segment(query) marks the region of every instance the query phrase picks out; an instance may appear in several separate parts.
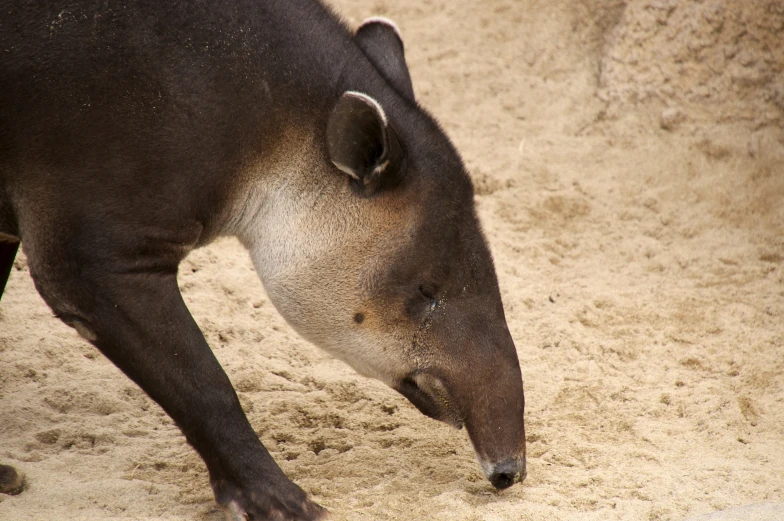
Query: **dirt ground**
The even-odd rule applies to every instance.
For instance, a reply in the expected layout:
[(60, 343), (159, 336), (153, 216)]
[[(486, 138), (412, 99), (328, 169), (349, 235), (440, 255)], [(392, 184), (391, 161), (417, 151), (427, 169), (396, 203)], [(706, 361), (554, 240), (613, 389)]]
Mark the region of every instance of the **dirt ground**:
[[(352, 25), (375, 13), (392, 17), (401, 26), (416, 92), (422, 104), (436, 115), (463, 155), (476, 184), (478, 208), (495, 257), (506, 308), (525, 378), (529, 476), (525, 483), (497, 494), (483, 478), (465, 434), (425, 418), (391, 389), (361, 377), (297, 337), (268, 302), (245, 251), (234, 240), (222, 240), (188, 257), (179, 276), (185, 299), (232, 380), (252, 424), (283, 469), (340, 520), (672, 520), (747, 503), (784, 500), (784, 47), (784, 4), (777, 0), (755, 2), (651, 0), (418, 0), (338, 0), (334, 5)], [(92, 347), (54, 317), (36, 293), (20, 255), (0, 310), (0, 460), (26, 472), (29, 488), (19, 496), (0, 498), (0, 520), (220, 520), (202, 463), (164, 413)]]

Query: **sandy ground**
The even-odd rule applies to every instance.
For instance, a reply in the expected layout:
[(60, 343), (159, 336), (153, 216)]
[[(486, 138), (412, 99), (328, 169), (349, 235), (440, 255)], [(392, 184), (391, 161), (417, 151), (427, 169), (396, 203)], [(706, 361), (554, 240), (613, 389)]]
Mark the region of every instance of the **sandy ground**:
[[(494, 253), (506, 308), (525, 378), (529, 476), (524, 484), (496, 494), (482, 476), (465, 435), (424, 417), (392, 390), (362, 378), (297, 337), (271, 307), (243, 249), (230, 239), (193, 253), (182, 267), (180, 281), (186, 301), (234, 383), (252, 424), (284, 470), (341, 520), (673, 520), (748, 503), (784, 501), (784, 48), (784, 8), (780, 2), (577, 1), (340, 0), (334, 4), (352, 25), (375, 13), (393, 17), (403, 30), (416, 93), (456, 142), (476, 182), (478, 208)], [(91, 346), (55, 319), (37, 294), (20, 255), (0, 310), (0, 460), (26, 472), (29, 488), (17, 497), (0, 497), (0, 520), (219, 520), (203, 465), (165, 414)]]

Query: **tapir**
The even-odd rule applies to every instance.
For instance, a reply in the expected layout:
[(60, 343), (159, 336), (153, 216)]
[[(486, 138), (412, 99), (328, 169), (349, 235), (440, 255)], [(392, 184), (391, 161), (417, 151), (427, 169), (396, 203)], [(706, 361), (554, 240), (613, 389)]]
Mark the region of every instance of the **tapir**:
[(497, 489), (525, 478), (524, 390), (519, 361), (506, 321), (493, 261), (476, 214), (472, 183), (459, 154), (435, 120), (416, 101), (399, 30), (388, 19), (372, 18), (353, 31), (324, 5), (314, 0), (137, 1), (85, 0), (0, 0), (0, 272), (4, 284), (20, 241), (37, 291), (56, 315), (101, 351), (167, 412), (205, 462), (216, 500), (230, 520), (315, 520), (327, 513), (282, 473), (246, 419), (233, 388), (184, 303), (177, 285), (178, 265), (189, 252), (222, 236), (235, 236), (247, 249), (272, 304), (297, 332), (364, 375), (389, 384), (426, 415), (458, 428), (465, 426), (484, 474)]

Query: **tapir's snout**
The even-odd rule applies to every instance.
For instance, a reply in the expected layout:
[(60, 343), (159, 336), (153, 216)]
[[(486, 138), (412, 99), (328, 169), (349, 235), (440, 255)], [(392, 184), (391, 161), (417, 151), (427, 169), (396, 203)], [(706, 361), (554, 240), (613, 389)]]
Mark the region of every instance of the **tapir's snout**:
[(483, 400), (487, 395), (483, 396), (476, 401), (481, 404), (477, 411), (473, 409), (466, 419), (467, 430), (483, 472), (490, 483), (497, 489), (502, 490), (524, 480), (527, 474), (526, 467), (525, 432), (523, 418), (524, 399), (520, 388), (518, 393), (492, 397), (488, 401)]
[(521, 459), (510, 459), (496, 465), (490, 466), (490, 472), (486, 477), (494, 487), (499, 490), (505, 489), (511, 486), (516, 482), (521, 482), (527, 477), (526, 464), (526, 458), (524, 457)]
[[(443, 346), (459, 346), (451, 351), (439, 351), (449, 355), (433, 362), (430, 367), (415, 371), (392, 385), (424, 414), (458, 428), (465, 426), (484, 475), (497, 490), (505, 489), (526, 478), (526, 459), (524, 413), (525, 402), (522, 376), (514, 343), (503, 320), (481, 320), (481, 315), (474, 313), (455, 314), (461, 319), (450, 321), (446, 313), (443, 322), (433, 321), (428, 331), (432, 335), (426, 344), (436, 346), (441, 341)], [(460, 302), (452, 302), (452, 310), (459, 310)], [(440, 353), (433, 348), (432, 353)]]
[[(497, 489), (505, 489), (526, 478), (526, 453), (524, 415), (525, 402), (522, 377), (514, 342), (502, 321), (488, 320), (483, 324), (477, 320), (469, 320), (470, 332), (475, 336), (470, 348), (464, 347), (462, 352), (459, 377), (453, 376), (452, 381), (453, 396), (461, 406), (465, 425), (483, 472), (490, 483)], [(468, 338), (469, 328), (461, 332)]]

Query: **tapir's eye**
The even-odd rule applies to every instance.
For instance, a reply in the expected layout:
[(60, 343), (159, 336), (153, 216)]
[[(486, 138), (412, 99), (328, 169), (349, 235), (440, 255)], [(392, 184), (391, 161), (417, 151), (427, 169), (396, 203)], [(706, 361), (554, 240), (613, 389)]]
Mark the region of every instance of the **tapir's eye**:
[(437, 305), (437, 301), (434, 295), (435, 291), (433, 287), (425, 285), (420, 285), (418, 289), (422, 296), (429, 300), (429, 307), (428, 311), (433, 311)]
[(422, 320), (434, 310), (438, 306), (438, 301), (435, 295), (437, 294), (436, 288), (431, 285), (424, 284), (417, 287), (415, 291), (409, 294), (409, 296), (405, 301), (405, 307), (407, 314), (416, 320)]

